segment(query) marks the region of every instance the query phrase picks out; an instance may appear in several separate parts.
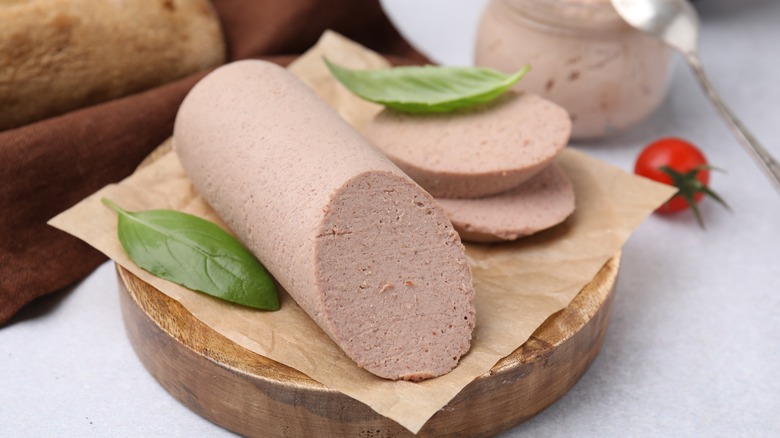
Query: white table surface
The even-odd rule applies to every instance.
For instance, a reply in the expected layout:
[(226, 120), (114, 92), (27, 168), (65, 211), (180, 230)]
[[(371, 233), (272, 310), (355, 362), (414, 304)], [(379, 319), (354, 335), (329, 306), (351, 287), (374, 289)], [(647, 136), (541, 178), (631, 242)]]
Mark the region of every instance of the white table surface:
[[(662, 136), (680, 136), (701, 145), (712, 163), (728, 170), (727, 174), (714, 174), (712, 185), (733, 206), (734, 214), (709, 201), (701, 205), (708, 229), (700, 230), (689, 212), (672, 217), (651, 216), (634, 234), (625, 247), (610, 326), (602, 350), (588, 372), (564, 398), (534, 418), (501, 436), (508, 437), (543, 436), (611, 437), (642, 436), (753, 437), (780, 436), (780, 199), (708, 104), (685, 65), (677, 63), (669, 97), (661, 109), (645, 123), (618, 138), (573, 146), (629, 171), (642, 145)], [(113, 266), (107, 262), (77, 286), (36, 302), (0, 332), (0, 436), (38, 437), (59, 436), (138, 436), (151, 437), (230, 436), (228, 432), (189, 411), (159, 386), (138, 361), (124, 333)], [(780, 1), (699, 0), (703, 20), (701, 51), (706, 69), (727, 102), (772, 152), (780, 158), (780, 23)], [(387, 0), (388, 11), (408, 38), (436, 61), (449, 64), (470, 64), (474, 31), (483, 1), (451, 0)]]

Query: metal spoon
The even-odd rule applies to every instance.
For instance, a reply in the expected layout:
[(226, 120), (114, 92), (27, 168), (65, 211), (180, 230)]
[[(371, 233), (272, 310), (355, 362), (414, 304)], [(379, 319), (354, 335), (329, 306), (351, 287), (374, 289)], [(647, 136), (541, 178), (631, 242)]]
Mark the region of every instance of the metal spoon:
[(673, 48), (682, 53), (694, 72), (706, 94), (744, 148), (754, 159), (780, 193), (780, 165), (732, 113), (723, 102), (706, 76), (697, 51), (699, 20), (695, 10), (687, 0), (610, 0), (613, 6), (621, 17), (630, 25), (637, 29), (657, 37)]

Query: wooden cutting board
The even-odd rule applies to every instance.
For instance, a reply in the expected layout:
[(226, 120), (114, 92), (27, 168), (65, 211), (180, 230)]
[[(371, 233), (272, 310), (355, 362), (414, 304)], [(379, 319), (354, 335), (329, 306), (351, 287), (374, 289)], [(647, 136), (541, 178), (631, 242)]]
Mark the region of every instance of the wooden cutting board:
[[(129, 339), (142, 363), (164, 388), (194, 412), (227, 429), (246, 436), (278, 437), (321, 436), (378, 438), (414, 436), (394, 421), (381, 416), (362, 403), (326, 387), (295, 370), (250, 351), (232, 342), (195, 318), (180, 304), (117, 265), (122, 312)], [(428, 421), (417, 436), (429, 437), (454, 436), (489, 436), (508, 429), (530, 418), (559, 399), (574, 385), (591, 364), (602, 345), (610, 314), (613, 291), (619, 268), (619, 254), (607, 262), (591, 282), (584, 287), (568, 307), (552, 316), (518, 349), (495, 365), (491, 371), (477, 378)]]

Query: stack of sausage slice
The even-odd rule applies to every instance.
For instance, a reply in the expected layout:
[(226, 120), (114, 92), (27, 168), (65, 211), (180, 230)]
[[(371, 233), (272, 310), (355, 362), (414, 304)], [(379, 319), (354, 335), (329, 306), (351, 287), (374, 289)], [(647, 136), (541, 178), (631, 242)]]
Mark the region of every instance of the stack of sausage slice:
[(365, 136), (383, 153), (422, 187), (437, 199), (463, 240), (478, 242), (491, 242), (513, 240), (554, 226), (564, 221), (574, 210), (574, 192), (570, 180), (553, 161), (569, 141), (572, 125), (568, 113), (554, 103), (532, 94), (510, 92), (488, 105), (445, 113), (423, 114), (406, 114), (387, 109), (380, 113), (366, 129)]

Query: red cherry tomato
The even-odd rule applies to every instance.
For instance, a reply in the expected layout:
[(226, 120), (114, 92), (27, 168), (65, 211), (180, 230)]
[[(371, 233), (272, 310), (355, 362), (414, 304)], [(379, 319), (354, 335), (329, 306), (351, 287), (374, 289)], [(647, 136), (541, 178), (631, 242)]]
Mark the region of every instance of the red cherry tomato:
[[(665, 167), (684, 175), (698, 168), (694, 175), (691, 175), (705, 190), (709, 184), (710, 174), (707, 159), (697, 147), (683, 140), (676, 138), (664, 138), (647, 145), (637, 158), (634, 171), (637, 174), (668, 185), (677, 185), (668, 171), (661, 170)], [(677, 212), (692, 207), (691, 199), (685, 197), (682, 193), (678, 193), (667, 202), (657, 209), (658, 212), (665, 213)], [(691, 194), (694, 202), (698, 202), (705, 196), (705, 191), (695, 189)], [(695, 180), (689, 182), (695, 184)]]

